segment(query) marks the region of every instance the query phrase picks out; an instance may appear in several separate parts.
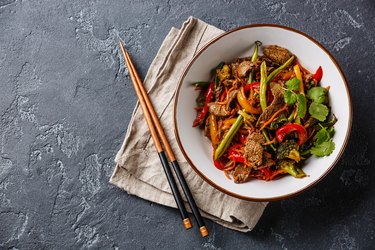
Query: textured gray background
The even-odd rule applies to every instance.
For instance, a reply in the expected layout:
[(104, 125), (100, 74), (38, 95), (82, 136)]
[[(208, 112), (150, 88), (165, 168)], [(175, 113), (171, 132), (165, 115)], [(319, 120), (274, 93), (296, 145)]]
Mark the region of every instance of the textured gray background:
[[(373, 169), (375, 125), (373, 118), (375, 35), (375, 1), (330, 1), (326, 0), (286, 1), (182, 1), (75, 1), (28, 1), (0, 0), (0, 249), (56, 249), (99, 248), (103, 249), (190, 248), (225, 249), (236, 248), (277, 249), (369, 249), (374, 247), (375, 186)], [(336, 58), (346, 75), (352, 92), (354, 111), (354, 121), (351, 139), (343, 158), (331, 173), (318, 185), (295, 198), (271, 203), (254, 231), (246, 234), (235, 232), (207, 221), (210, 237), (202, 239), (195, 230), (186, 231), (182, 228), (177, 210), (160, 206), (128, 195), (107, 182), (114, 167), (114, 155), (120, 146), (136, 100), (133, 89), (117, 47), (117, 34), (124, 38), (143, 78), (163, 40), (172, 26), (178, 27), (190, 14), (224, 30), (251, 23), (273, 23), (291, 26), (307, 33), (323, 44)]]

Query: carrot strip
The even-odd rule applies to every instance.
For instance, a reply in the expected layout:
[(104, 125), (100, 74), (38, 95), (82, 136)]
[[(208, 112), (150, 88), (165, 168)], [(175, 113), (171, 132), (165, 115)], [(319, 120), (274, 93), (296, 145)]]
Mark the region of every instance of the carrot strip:
[(281, 109), (274, 113), (270, 119), (264, 123), (260, 129), (259, 128), (260, 132), (262, 130), (271, 123), (272, 123), (273, 119), (276, 118), (277, 115), (283, 111), (287, 109), (288, 105), (286, 103)]
[(238, 148), (239, 149), (232, 147), (231, 149), (236, 152), (242, 154), (243, 154), (243, 150)]
[(226, 177), (230, 180), (231, 180), (231, 178), (226, 170), (223, 170)]
[(245, 119), (245, 123), (250, 126), (253, 131), (255, 131), (255, 129), (253, 125), (250, 121), (246, 120)]
[(315, 131), (315, 129), (313, 129), (307, 139), (308, 140), (314, 135)]
[(284, 73), (282, 77), (281, 76), (282, 80), (286, 81), (290, 79), (293, 74), (293, 72), (291, 71), (287, 71), (289, 72)]
[(285, 170), (281, 169), (276, 171), (270, 176), (269, 180), (272, 180), (276, 177), (281, 174), (285, 174), (287, 172)]
[(215, 103), (220, 105), (227, 104), (229, 100), (229, 94), (233, 89), (234, 91), (234, 84), (232, 87), (227, 90), (227, 87), (225, 90), (227, 91), (227, 95), (225, 100), (221, 102), (215, 102)]
[(263, 144), (263, 145), (267, 145), (272, 144), (275, 142), (276, 142), (276, 136), (274, 139), (268, 142), (264, 143)]
[[(247, 167), (252, 168), (253, 167), (250, 163), (250, 161), (249, 163), (247, 159), (245, 159), (244, 163)], [(250, 171), (251, 171), (251, 170), (250, 169)]]
[(234, 161), (235, 160), (228, 157), (230, 159), (233, 161), (233, 164), (230, 166), (224, 169), (224, 170), (229, 171), (234, 169), (236, 164), (236, 162)]

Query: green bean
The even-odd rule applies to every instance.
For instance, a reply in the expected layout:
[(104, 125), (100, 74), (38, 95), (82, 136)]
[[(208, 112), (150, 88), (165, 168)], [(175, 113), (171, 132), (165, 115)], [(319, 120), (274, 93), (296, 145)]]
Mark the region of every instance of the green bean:
[(271, 82), (273, 79), (287, 67), (289, 66), (292, 61), (293, 61), (295, 57), (293, 56), (291, 57), (282, 65), (278, 68), (272, 71), (272, 72), (267, 78), (267, 83)]
[(216, 160), (220, 158), (228, 148), (231, 142), (236, 134), (240, 128), (243, 122), (243, 116), (241, 115), (239, 115), (236, 120), (231, 127), (227, 133), (224, 137), (215, 151), (214, 156), (214, 160)]
[[(271, 141), (269, 137), (268, 132), (264, 129), (262, 129), (262, 133), (268, 143), (269, 142)], [(275, 152), (276, 150), (276, 149), (274, 145), (273, 144), (273, 143), (269, 145)]]
[(262, 110), (264, 111), (267, 106), (266, 94), (267, 88), (267, 72), (266, 63), (267, 62), (263, 61), (260, 67), (260, 102)]
[(257, 60), (258, 56), (258, 53), (259, 47), (263, 44), (259, 41), (255, 41), (255, 48), (252, 56), (251, 61), (254, 62)]
[[(251, 60), (251, 62), (255, 62), (257, 60), (258, 56), (258, 52), (259, 48), (262, 44), (260, 41), (256, 41), (255, 44), (255, 46), (253, 54)], [(255, 81), (254, 74), (255, 76), (255, 71), (256, 70), (252, 69), (249, 75), (249, 77), (247, 83), (248, 84), (249, 84)]]
[(248, 84), (253, 83), (251, 82), (255, 82), (254, 73), (255, 75), (255, 71), (253, 68), (250, 72), (249, 77), (247, 83)]

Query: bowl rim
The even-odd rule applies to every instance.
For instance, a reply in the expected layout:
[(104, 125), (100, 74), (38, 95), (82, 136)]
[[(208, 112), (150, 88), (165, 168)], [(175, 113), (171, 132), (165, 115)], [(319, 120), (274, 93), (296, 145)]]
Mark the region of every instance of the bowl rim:
[[(188, 63), (179, 79), (175, 94), (173, 115), (174, 123), (174, 130), (178, 145), (185, 158), (193, 170), (206, 182), (216, 189), (224, 193), (237, 198), (250, 201), (255, 201), (260, 202), (280, 200), (293, 197), (309, 189), (314, 186), (324, 178), (333, 168), (337, 164), (345, 150), (348, 143), (351, 132), (353, 117), (352, 98), (347, 80), (340, 66), (330, 52), (322, 45), (310, 36), (299, 30), (286, 26), (274, 24), (252, 24), (237, 27), (237, 28), (230, 30), (214, 38), (205, 44), (194, 56)], [(229, 191), (213, 182), (198, 169), (193, 163), (185, 151), (181, 141), (177, 127), (176, 110), (177, 108), (178, 98), (183, 81), (187, 73), (197, 58), (210, 46), (222, 38), (232, 33), (243, 29), (254, 28), (256, 27), (269, 27), (283, 29), (300, 34), (308, 39), (325, 52), (335, 65), (344, 82), (349, 103), (349, 113), (348, 126), (343, 145), (334, 161), (321, 176), (321, 177), (299, 190), (295, 192), (279, 196), (264, 198), (256, 198), (247, 196), (243, 196)]]

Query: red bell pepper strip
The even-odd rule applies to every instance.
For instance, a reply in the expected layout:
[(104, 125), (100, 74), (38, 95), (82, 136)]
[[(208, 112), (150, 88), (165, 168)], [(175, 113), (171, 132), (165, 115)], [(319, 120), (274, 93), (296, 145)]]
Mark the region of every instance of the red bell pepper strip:
[(321, 80), (323, 75), (323, 71), (321, 66), (319, 66), (319, 67), (313, 76), (313, 80), (314, 79), (319, 83)]
[[(253, 82), (253, 83), (245, 85), (244, 87), (244, 91), (249, 91), (250, 89), (257, 90), (259, 92), (260, 87), (260, 83), (258, 82)], [(271, 89), (267, 89), (267, 103), (271, 103), (273, 100), (273, 96), (271, 91), (269, 90)], [(281, 76), (282, 74), (281, 72), (277, 77)]]
[(214, 164), (216, 168), (220, 170), (224, 170), (225, 169), (225, 165), (219, 160), (214, 160)]
[(245, 159), (244, 156), (243, 156), (239, 153), (230, 148), (228, 151), (228, 158), (234, 160), (232, 161), (244, 163)]
[(262, 168), (260, 169), (263, 174), (265, 175), (266, 179), (266, 180), (270, 180), (272, 175), (273, 175), (271, 170), (268, 168)]
[(273, 80), (273, 82), (277, 82), (281, 77), (283, 74), (283, 72), (279, 73)]
[[(245, 85), (244, 87), (244, 91), (249, 91), (251, 89), (259, 91), (260, 87), (260, 83), (258, 82), (253, 82), (253, 83)], [(273, 98), (272, 92), (268, 89), (267, 92), (267, 102), (272, 102)]]
[(211, 100), (213, 96), (214, 92), (214, 88), (215, 80), (213, 79), (210, 84), (208, 88), (205, 96), (206, 96), (205, 104), (200, 112), (198, 112), (196, 118), (193, 123), (193, 127), (196, 127), (202, 124), (203, 124), (209, 109), (208, 104)]
[(307, 141), (307, 134), (306, 130), (302, 125), (294, 123), (295, 124), (288, 124), (283, 126), (276, 131), (276, 139), (277, 139), (279, 143), (283, 141), (288, 134), (295, 132), (298, 134), (298, 140), (297, 144), (300, 145)]
[(260, 87), (260, 83), (258, 82), (255, 82), (248, 84), (244, 86), (244, 91), (248, 91), (252, 88), (254, 89), (258, 89), (258, 91)]

